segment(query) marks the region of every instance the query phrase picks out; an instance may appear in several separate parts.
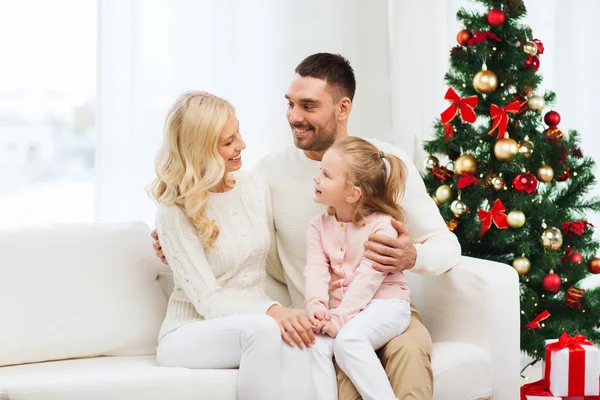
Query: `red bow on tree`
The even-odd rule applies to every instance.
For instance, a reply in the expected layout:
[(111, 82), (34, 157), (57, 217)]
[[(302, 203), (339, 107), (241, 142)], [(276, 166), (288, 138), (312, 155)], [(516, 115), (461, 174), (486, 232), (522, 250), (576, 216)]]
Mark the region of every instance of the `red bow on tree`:
[(493, 33), (485, 31), (480, 31), (474, 30), (473, 33), (473, 37), (468, 41), (467, 46), (470, 46), (475, 44), (479, 44), (486, 40), (492, 39), (498, 41), (498, 42), (502, 42), (502, 40), (498, 36)]
[(563, 222), (562, 225), (562, 229), (565, 233), (569, 234), (573, 234), (581, 237), (586, 227), (589, 226), (593, 227), (594, 226), (590, 223), (586, 221), (576, 221), (572, 222)]
[(478, 179), (472, 175), (463, 175), (459, 178), (457, 186), (459, 190), (475, 184), (479, 183), (479, 179)]
[(460, 98), (456, 92), (451, 88), (449, 88), (444, 98), (445, 100), (449, 100), (453, 102), (453, 104), (441, 114), (441, 122), (445, 125), (452, 121), (458, 112), (460, 112), (460, 116), (464, 121), (472, 123), (476, 121), (476, 114), (474, 113), (474, 109), (477, 105), (478, 99), (477, 95), (464, 98)]
[(508, 123), (508, 112), (513, 113), (517, 113), (520, 109), (520, 103), (517, 101), (511, 103), (503, 108), (501, 108), (494, 104), (491, 105), (490, 110), (490, 115), (493, 121), (493, 125), (491, 130), (489, 131), (488, 135), (492, 136), (494, 132), (498, 127), (498, 134), (497, 139), (502, 138), (506, 130)]
[(507, 215), (503, 213), (506, 211), (506, 210), (500, 199), (496, 199), (495, 203), (490, 211), (486, 211), (481, 209), (478, 212), (478, 217), (482, 224), (480, 231), (480, 236), (484, 235), (490, 228), (493, 221), (494, 225), (499, 229), (508, 229), (509, 227), (507, 220)]
[(543, 312), (538, 315), (529, 323), (524, 326), (525, 331), (526, 330), (531, 329), (537, 329), (541, 327), (540, 322), (546, 319), (551, 315), (548, 311), (549, 310), (544, 310)]

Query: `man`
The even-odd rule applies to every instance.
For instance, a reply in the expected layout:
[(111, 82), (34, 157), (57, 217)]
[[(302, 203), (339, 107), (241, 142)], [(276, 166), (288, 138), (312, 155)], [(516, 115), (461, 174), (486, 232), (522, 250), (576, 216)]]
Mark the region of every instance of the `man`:
[[(268, 182), (271, 193), (278, 254), (270, 258), (267, 270), (274, 278), (287, 286), (295, 309), (304, 309), (303, 274), (306, 257), (306, 231), (308, 223), (314, 216), (325, 211), (324, 206), (313, 203), (313, 178), (319, 170), (320, 161), (326, 151), (335, 141), (348, 136), (347, 127), (356, 85), (353, 69), (343, 56), (320, 52), (304, 59), (296, 68), (296, 73), (285, 96), (288, 102), (287, 118), (292, 130), (295, 147), (266, 156), (255, 168)], [(366, 257), (373, 261), (374, 268), (386, 272), (398, 272), (406, 270), (424, 274), (441, 274), (457, 264), (460, 256), (460, 246), (457, 239), (447, 228), (435, 204), (427, 194), (422, 180), (417, 170), (402, 151), (388, 144), (368, 139), (381, 150), (397, 155), (408, 165), (409, 173), (404, 198), (401, 202), (407, 214), (406, 225), (393, 221), (400, 237), (373, 236), (366, 244)], [(417, 312), (413, 309), (410, 326), (403, 334), (393, 339), (379, 351), (379, 355), (398, 399), (430, 400), (433, 395), (433, 378), (430, 359), (431, 339)], [(280, 325), (283, 337), (287, 342), (310, 347), (313, 337), (308, 321), (300, 312), (274, 306), (272, 315)], [(338, 369), (339, 396), (341, 400), (361, 399), (349, 379)], [(158, 256), (163, 256), (158, 242), (154, 244)]]

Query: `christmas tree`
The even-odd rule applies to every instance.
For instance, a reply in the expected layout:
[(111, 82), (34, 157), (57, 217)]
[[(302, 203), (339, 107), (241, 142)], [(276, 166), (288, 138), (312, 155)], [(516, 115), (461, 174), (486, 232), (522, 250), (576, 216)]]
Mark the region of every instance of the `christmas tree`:
[(563, 332), (583, 334), (594, 343), (600, 343), (600, 288), (585, 291), (577, 286), (588, 274), (600, 272), (599, 244), (593, 238), (593, 226), (586, 221), (586, 211), (600, 211), (600, 199), (588, 195), (596, 181), (593, 173), (594, 161), (584, 155), (577, 131), (560, 128), (560, 113), (550, 109), (556, 95), (550, 91), (542, 93), (538, 88), (543, 78), (537, 71), (543, 61), (544, 46), (521, 21), (527, 12), (522, 0), (476, 0), (482, 6), (476, 10), (459, 9), (457, 17), (464, 27), (457, 35), (458, 44), (450, 51), (450, 69), (444, 77), (449, 87), (445, 95), (448, 105), (436, 122), (434, 138), (423, 146), (430, 156), (425, 161), (425, 183), (449, 227), (458, 237), (465, 255), (511, 264), (518, 271), (521, 288), (521, 349), (537, 360), (544, 356), (544, 340), (559, 337)]

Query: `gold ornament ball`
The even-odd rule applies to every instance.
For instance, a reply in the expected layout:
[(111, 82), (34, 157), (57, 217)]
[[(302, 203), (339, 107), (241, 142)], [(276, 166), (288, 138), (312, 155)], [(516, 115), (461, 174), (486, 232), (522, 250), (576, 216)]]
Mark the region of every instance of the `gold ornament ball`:
[(538, 50), (536, 43), (535, 43), (531, 41), (527, 41), (523, 46), (523, 51), (527, 54), (532, 56), (537, 54)]
[(439, 207), (439, 206), (443, 204), (439, 201), (435, 195), (431, 196), (431, 197), (436, 205)]
[(428, 156), (424, 161), (424, 167), (426, 170), (430, 170), (439, 165), (439, 161), (437, 157), (433, 156)]
[(528, 108), (534, 111), (538, 111), (538, 112), (543, 110), (545, 106), (545, 101), (543, 97), (541, 96), (535, 95), (531, 97), (530, 97), (528, 101)]
[(473, 155), (469, 154), (459, 156), (454, 165), (455, 172), (462, 175), (469, 174), (473, 175), (477, 172), (478, 164), (477, 159)]
[(496, 190), (500, 190), (504, 187), (504, 183), (503, 178), (496, 174), (491, 174), (487, 176), (486, 181), (487, 184), (492, 187)]
[(476, 74), (473, 80), (473, 87), (478, 93), (487, 94), (494, 92), (498, 85), (498, 79), (496, 75), (491, 71), (490, 71), (484, 66), (481, 71)]
[(558, 250), (562, 246), (563, 240), (562, 233), (558, 228), (554, 227), (550, 227), (545, 229), (540, 237), (540, 242), (545, 248), (549, 248), (553, 250)]
[(437, 188), (435, 195), (435, 197), (440, 204), (443, 204), (450, 200), (452, 196), (452, 189), (447, 185), (442, 185)]
[(547, 183), (551, 181), (553, 181), (552, 180), (554, 176), (554, 172), (552, 168), (548, 165), (542, 165), (537, 171), (537, 176), (540, 181)]
[(528, 140), (525, 140), (520, 143), (519, 144), (519, 153), (523, 155), (526, 158), (530, 157), (533, 152), (534, 148), (534, 143)]
[(450, 208), (456, 217), (460, 217), (468, 212), (468, 208), (466, 204), (460, 200), (454, 200), (451, 204)]
[(524, 275), (528, 273), (531, 267), (531, 264), (529, 259), (523, 256), (522, 256), (515, 258), (512, 264), (513, 268), (516, 270), (519, 275)]
[(505, 161), (507, 162), (512, 161), (514, 155), (519, 151), (519, 147), (516, 141), (510, 138), (506, 137), (505, 138), (499, 139), (496, 143), (494, 147), (494, 153), (497, 159), (501, 161)]
[(526, 221), (526, 217), (524, 213), (522, 211), (518, 210), (513, 210), (508, 213), (507, 218), (508, 223), (510, 227), (515, 228), (520, 228), (524, 225)]

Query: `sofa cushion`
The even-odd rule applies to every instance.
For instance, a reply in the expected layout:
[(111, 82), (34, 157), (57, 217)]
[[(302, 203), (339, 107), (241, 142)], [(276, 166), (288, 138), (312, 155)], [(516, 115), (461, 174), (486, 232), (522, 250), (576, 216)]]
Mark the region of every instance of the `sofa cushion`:
[(140, 222), (120, 224), (88, 224), (56, 225), (0, 231), (0, 315), (3, 322), (0, 333), (0, 365), (5, 365), (101, 355), (130, 355), (153, 354), (156, 348), (158, 331), (166, 309), (166, 300), (156, 279), (158, 271), (162, 266), (152, 250), (149, 228)]

